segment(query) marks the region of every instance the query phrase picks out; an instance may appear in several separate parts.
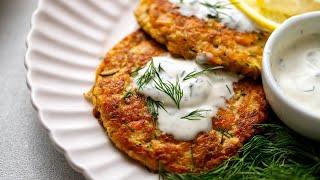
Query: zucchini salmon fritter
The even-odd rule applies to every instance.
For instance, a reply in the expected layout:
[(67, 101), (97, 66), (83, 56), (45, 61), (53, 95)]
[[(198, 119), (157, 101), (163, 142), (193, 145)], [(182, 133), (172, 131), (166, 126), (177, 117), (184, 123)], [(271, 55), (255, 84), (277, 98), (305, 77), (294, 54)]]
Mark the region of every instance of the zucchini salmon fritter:
[(140, 30), (128, 36), (107, 53), (105, 58), (97, 70), (96, 75), (96, 82), (92, 89), (86, 94), (86, 98), (90, 100), (94, 106), (93, 114), (105, 129), (107, 134), (116, 147), (151, 170), (156, 172), (160, 167), (169, 172), (183, 173), (190, 172), (202, 172), (210, 170), (225, 160), (236, 154), (238, 150), (242, 147), (243, 143), (253, 136), (255, 132), (254, 125), (265, 120), (267, 115), (267, 105), (261, 83), (257, 81), (247, 80), (242, 80), (234, 84), (235, 95), (227, 102), (227, 108), (223, 109), (219, 109), (217, 116), (211, 120), (213, 129), (206, 133), (200, 133), (193, 141), (179, 141), (174, 139), (172, 135), (161, 132), (157, 127), (155, 121), (156, 121), (148, 110), (146, 103), (147, 98), (135, 90), (130, 93), (126, 90), (133, 80), (132, 74), (138, 68), (143, 66), (153, 57), (165, 54), (166, 52), (163, 47), (151, 39), (143, 32)]
[(187, 59), (193, 59), (198, 56), (204, 56), (208, 58), (208, 63), (215, 65), (221, 65), (230, 71), (237, 72), (250, 77), (256, 78), (260, 76), (262, 54), (265, 43), (269, 35), (268, 33), (258, 32), (239, 32), (223, 25), (213, 18), (208, 20), (202, 20), (193, 16), (189, 17), (181, 15), (177, 7), (167, 0), (140, 0), (140, 4), (135, 12), (136, 18), (142, 29), (159, 42), (165, 45), (172, 54), (181, 56)]

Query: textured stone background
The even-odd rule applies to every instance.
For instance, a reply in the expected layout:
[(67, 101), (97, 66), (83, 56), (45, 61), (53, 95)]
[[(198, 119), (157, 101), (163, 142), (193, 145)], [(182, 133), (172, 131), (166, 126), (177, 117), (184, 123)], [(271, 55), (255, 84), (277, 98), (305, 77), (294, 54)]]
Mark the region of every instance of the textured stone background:
[(0, 97), (0, 179), (7, 180), (52, 180), (82, 180), (84, 177), (70, 168), (63, 156), (55, 150), (44, 130), (38, 120), (36, 112), (31, 105), (29, 93), (26, 84), (24, 62), (24, 57), (26, 49), (25, 44), (25, 39), (30, 27), (30, 18), (37, 5), (37, 0), (0, 0), (0, 86), (1, 90)]

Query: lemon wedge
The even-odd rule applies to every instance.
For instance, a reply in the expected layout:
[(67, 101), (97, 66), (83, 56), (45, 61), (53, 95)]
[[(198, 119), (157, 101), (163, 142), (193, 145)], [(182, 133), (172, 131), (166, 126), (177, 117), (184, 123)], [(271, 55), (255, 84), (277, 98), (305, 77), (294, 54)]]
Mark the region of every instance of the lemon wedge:
[(290, 17), (296, 15), (312, 11), (320, 11), (320, 0), (230, 0), (230, 2), (236, 6), (240, 10), (252, 19), (258, 25), (266, 30), (272, 31), (278, 27), (281, 23)]

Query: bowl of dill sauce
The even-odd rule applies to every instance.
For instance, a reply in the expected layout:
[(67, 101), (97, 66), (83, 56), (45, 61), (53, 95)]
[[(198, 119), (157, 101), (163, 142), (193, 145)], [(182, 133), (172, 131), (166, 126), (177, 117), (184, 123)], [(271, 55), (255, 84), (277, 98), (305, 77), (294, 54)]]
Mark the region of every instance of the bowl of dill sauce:
[(271, 106), (274, 111), (284, 123), (299, 133), (307, 137), (320, 141), (320, 11), (292, 17), (288, 20), (272, 33), (264, 49), (262, 77), (265, 92), (268, 100)]

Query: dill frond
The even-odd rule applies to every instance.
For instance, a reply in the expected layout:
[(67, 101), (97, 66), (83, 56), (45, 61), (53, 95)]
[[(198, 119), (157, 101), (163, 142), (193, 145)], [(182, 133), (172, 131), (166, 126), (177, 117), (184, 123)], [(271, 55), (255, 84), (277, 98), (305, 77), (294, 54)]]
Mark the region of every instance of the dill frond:
[(137, 81), (138, 89), (142, 89), (143, 87), (151, 81), (153, 81), (155, 84), (156, 89), (163, 92), (169, 96), (174, 102), (179, 109), (180, 107), (180, 103), (183, 96), (183, 90), (180, 86), (179, 79), (177, 79), (175, 84), (169, 81), (166, 82), (162, 81), (161, 76), (160, 78), (159, 72), (164, 71), (164, 70), (159, 63), (159, 66), (156, 68), (152, 60), (145, 73), (140, 77), (139, 77)]
[(229, 94), (232, 94), (232, 92), (229, 86), (227, 84), (225, 85), (228, 90)]
[(162, 176), (169, 180), (201, 180), (210, 180), (214, 179), (233, 180), (254, 179), (275, 180), (283, 179), (308, 180), (315, 180), (320, 178), (320, 143), (310, 140), (299, 135), (283, 125), (273, 124), (263, 124), (257, 126), (263, 130), (263, 133), (255, 136), (243, 146), (238, 155), (229, 159), (214, 169), (206, 173), (195, 174), (191, 173), (185, 174), (163, 173)]
[(234, 137), (234, 135), (228, 132), (230, 131), (227, 130), (222, 128), (219, 128), (215, 130), (221, 134), (221, 137), (220, 144), (223, 144), (225, 140), (225, 137), (230, 138)]
[(175, 84), (169, 81), (165, 83), (166, 82), (163, 82), (158, 74), (157, 75), (157, 79), (154, 79), (154, 81), (156, 85), (156, 89), (163, 92), (169, 96), (174, 102), (178, 108), (179, 110), (180, 106), (180, 103), (183, 96), (183, 90), (180, 86), (178, 79), (177, 79)]
[(208, 68), (201, 71), (193, 71), (186, 75), (183, 80), (185, 81), (196, 77), (210, 71), (218, 70), (219, 69), (223, 69), (223, 66), (215, 66), (217, 67)]
[(154, 78), (157, 73), (157, 69), (156, 69), (153, 61), (152, 59), (145, 73), (140, 77), (139, 77), (137, 81), (138, 89), (141, 89), (153, 79), (154, 79)]
[(133, 91), (130, 89), (128, 90), (127, 90), (123, 96), (124, 101), (125, 100), (133, 95)]
[(187, 115), (180, 118), (182, 119), (193, 120), (202, 120), (200, 119), (204, 118), (206, 117), (202, 114), (205, 112), (211, 111), (209, 110), (195, 110), (191, 112)]
[(147, 106), (148, 110), (155, 119), (156, 117), (157, 119), (158, 115), (159, 108), (161, 108), (165, 110), (165, 109), (162, 102), (151, 99), (153, 98), (148, 97), (147, 100)]
[(229, 14), (227, 14), (221, 10), (226, 9), (230, 9), (230, 7), (231, 3), (221, 2), (223, 1), (218, 1), (213, 4), (210, 3), (206, 1), (207, 2), (201, 2), (200, 4), (206, 7), (210, 10), (212, 14), (208, 14), (208, 18), (220, 18), (220, 14), (222, 14), (226, 16), (231, 18)]

